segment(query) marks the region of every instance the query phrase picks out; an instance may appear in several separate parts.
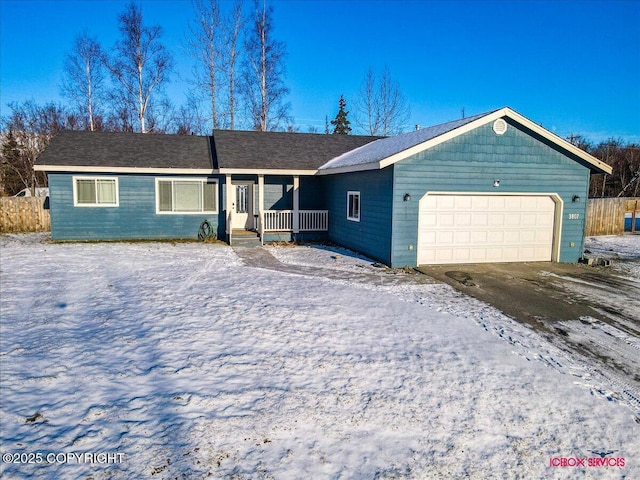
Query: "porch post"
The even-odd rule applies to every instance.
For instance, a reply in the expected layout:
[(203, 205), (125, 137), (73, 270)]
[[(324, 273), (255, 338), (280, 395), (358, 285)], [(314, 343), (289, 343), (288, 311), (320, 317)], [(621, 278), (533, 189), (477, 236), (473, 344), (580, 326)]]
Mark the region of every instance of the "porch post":
[(259, 225), (258, 227), (260, 232), (262, 233), (264, 217), (264, 175), (259, 173), (258, 178), (258, 211)]
[(227, 222), (226, 229), (227, 233), (232, 234), (232, 226), (231, 224), (232, 218), (231, 214), (234, 195), (233, 188), (231, 181), (231, 174), (227, 174), (226, 177), (226, 224)]
[(293, 179), (293, 234), (299, 233), (299, 176), (294, 174)]

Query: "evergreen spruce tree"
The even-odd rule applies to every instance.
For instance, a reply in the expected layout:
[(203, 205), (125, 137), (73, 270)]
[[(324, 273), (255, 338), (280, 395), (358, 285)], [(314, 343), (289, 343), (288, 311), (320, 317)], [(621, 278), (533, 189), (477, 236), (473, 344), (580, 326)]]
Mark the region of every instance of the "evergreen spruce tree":
[(342, 94), (339, 101), (339, 110), (334, 120), (331, 121), (331, 123), (334, 127), (333, 134), (340, 134), (347, 135), (351, 132), (350, 121), (346, 118), (349, 112), (345, 110), (346, 102)]
[(9, 195), (13, 195), (29, 185), (24, 180), (25, 176), (21, 169), (23, 162), (22, 156), (19, 145), (11, 129), (10, 129), (5, 138), (2, 148), (2, 152), (0, 176), (0, 184), (3, 194)]

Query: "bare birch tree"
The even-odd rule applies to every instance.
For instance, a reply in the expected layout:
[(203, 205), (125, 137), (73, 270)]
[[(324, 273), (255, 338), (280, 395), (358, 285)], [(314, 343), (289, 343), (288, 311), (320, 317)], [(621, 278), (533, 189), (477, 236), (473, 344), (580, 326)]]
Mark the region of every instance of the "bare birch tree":
[(119, 28), (122, 39), (115, 44), (115, 57), (105, 57), (105, 64), (122, 90), (123, 97), (136, 109), (141, 133), (147, 133), (147, 113), (153, 102), (157, 93), (169, 79), (172, 67), (172, 59), (169, 53), (161, 42), (162, 30), (160, 26), (144, 26), (141, 9), (132, 1), (119, 16)]
[(94, 131), (100, 126), (100, 119), (95, 118), (99, 115), (101, 105), (104, 99), (104, 90), (105, 70), (102, 62), (103, 54), (99, 41), (85, 32), (75, 38), (71, 52), (67, 54), (64, 65), (64, 81), (62, 85), (62, 93), (71, 100), (86, 124), (85, 128)]
[(211, 130), (219, 128), (218, 93), (219, 88), (218, 73), (220, 67), (221, 21), (218, 0), (194, 0), (193, 4), (196, 20), (190, 27), (191, 34), (188, 42), (190, 51), (197, 62), (194, 68), (195, 85), (198, 96), (206, 100), (210, 110)]
[(267, 7), (266, 1), (255, 0), (253, 17), (245, 39), (246, 59), (243, 70), (243, 93), (246, 100), (250, 120), (254, 129), (261, 131), (276, 130), (282, 122), (288, 121), (289, 104), (284, 101), (289, 90), (284, 84), (285, 64), (284, 66), (285, 50), (284, 43), (273, 39), (272, 35), (273, 31), (272, 18), (273, 10), (271, 6)]
[(354, 103), (354, 119), (357, 126), (369, 135), (394, 135), (402, 132), (410, 116), (410, 108), (398, 84), (391, 76), (387, 66), (378, 78), (371, 67), (366, 74)]
[(221, 69), (224, 74), (224, 78), (226, 86), (226, 102), (225, 115), (226, 119), (225, 126), (233, 130), (236, 128), (238, 77), (237, 65), (240, 53), (239, 50), (239, 44), (245, 24), (243, 13), (243, 4), (242, 0), (236, 0), (229, 14), (223, 24), (223, 44)]

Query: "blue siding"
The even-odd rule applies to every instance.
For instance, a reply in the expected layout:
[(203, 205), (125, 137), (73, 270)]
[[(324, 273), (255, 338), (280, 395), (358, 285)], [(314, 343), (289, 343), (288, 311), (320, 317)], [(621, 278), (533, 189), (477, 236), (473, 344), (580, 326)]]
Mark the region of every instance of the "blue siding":
[(224, 238), (224, 206), (223, 202), (224, 180), (219, 178), (218, 195), (218, 214), (191, 214), (187, 215), (171, 214), (156, 214), (155, 180), (159, 176), (149, 175), (119, 175), (119, 207), (74, 207), (72, 174), (59, 174), (49, 173), (51, 216), (51, 229), (52, 239), (57, 241), (70, 240), (112, 240), (135, 239), (196, 239), (200, 225), (205, 219), (209, 221), (220, 238)]
[[(293, 176), (266, 176), (264, 182), (264, 206), (266, 210), (289, 210), (293, 209)], [(325, 205), (322, 178), (314, 177), (301, 176), (299, 186), (299, 198), (301, 210), (318, 210), (325, 209)], [(254, 202), (255, 211), (258, 212), (258, 194), (256, 193)]]
[[(399, 162), (394, 167), (393, 227), (392, 266), (416, 265), (416, 254), (419, 200), (427, 192), (525, 192), (556, 193), (564, 200), (560, 252), (560, 262), (576, 262), (582, 254), (589, 175), (588, 169), (534, 134), (510, 123), (507, 132), (501, 136), (495, 135), (490, 124), (478, 128)], [(411, 194), (411, 202), (402, 202), (404, 192)], [(496, 188), (492, 186), (494, 179), (500, 179), (500, 187)], [(570, 214), (579, 214), (579, 219), (569, 219)], [(581, 197), (578, 202), (571, 201), (574, 195)]]
[[(289, 210), (293, 209), (293, 177), (278, 177), (265, 177), (264, 186), (264, 206), (265, 210)], [(256, 194), (255, 204), (256, 212), (258, 211), (258, 197)]]
[[(391, 264), (391, 243), (393, 172), (393, 166), (382, 170), (359, 172), (335, 175), (325, 178), (325, 196), (327, 207), (329, 211), (329, 237), (331, 241), (348, 248), (355, 250), (387, 264)], [(361, 208), (360, 217), (360, 222), (347, 220), (347, 191), (359, 191)]]
[(326, 210), (326, 202), (324, 178), (320, 177), (300, 177), (300, 191), (299, 195), (300, 203), (300, 209), (305, 210)]

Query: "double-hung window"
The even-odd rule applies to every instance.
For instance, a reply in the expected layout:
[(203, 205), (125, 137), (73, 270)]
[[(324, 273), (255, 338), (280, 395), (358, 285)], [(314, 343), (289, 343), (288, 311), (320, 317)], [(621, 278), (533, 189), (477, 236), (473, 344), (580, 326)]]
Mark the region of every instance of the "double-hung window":
[(360, 191), (347, 191), (347, 219), (353, 221), (360, 221)]
[(185, 214), (208, 213), (218, 213), (218, 180), (209, 178), (191, 179), (182, 179), (158, 178), (156, 181), (156, 197), (157, 213), (162, 214), (173, 214), (178, 213)]
[(74, 206), (83, 207), (116, 207), (119, 205), (118, 184), (118, 177), (90, 177), (78, 176), (73, 178)]

